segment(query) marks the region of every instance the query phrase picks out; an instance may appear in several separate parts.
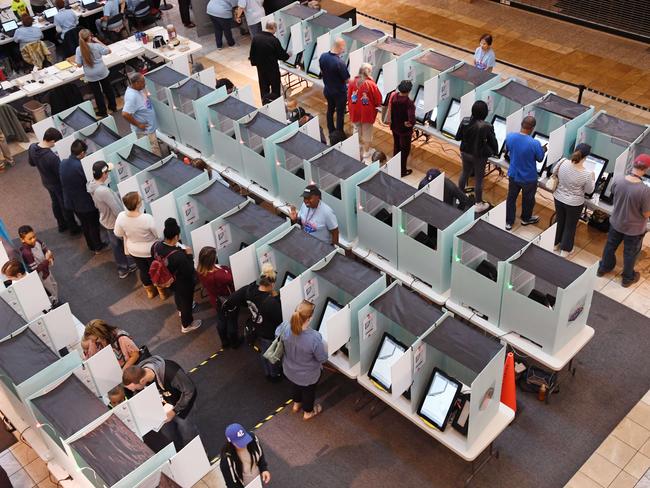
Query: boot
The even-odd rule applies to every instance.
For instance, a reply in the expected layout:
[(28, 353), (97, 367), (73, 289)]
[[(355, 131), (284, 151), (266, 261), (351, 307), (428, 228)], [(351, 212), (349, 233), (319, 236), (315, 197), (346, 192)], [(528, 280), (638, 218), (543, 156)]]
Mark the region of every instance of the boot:
[(157, 291), (158, 294), (161, 301), (165, 301), (169, 296), (169, 294), (166, 288), (156, 287)]
[(151, 285), (147, 286), (148, 285), (143, 285), (144, 288), (148, 299), (153, 299), (157, 294), (158, 293), (155, 286)]

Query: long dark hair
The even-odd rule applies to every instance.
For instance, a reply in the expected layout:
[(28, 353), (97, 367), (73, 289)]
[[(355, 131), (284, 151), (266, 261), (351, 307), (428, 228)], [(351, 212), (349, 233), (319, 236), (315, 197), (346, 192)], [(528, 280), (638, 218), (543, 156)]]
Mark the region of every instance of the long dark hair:
[[(243, 477), (243, 465), (237, 453), (236, 447), (230, 442), (226, 442), (221, 451), (221, 457), (226, 459), (231, 458), (234, 462), (237, 474), (240, 479)], [(253, 441), (249, 442), (246, 448), (251, 458), (251, 465), (256, 465), (261, 457), (261, 450), (258, 449), (258, 443), (254, 434), (251, 434)]]

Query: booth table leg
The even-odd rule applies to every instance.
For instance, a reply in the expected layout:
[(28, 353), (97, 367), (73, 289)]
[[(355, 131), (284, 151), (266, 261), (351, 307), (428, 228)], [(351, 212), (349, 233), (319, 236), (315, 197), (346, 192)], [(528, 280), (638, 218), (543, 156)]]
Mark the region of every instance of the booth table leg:
[(494, 449), (494, 443), (490, 443), (487, 453), (483, 460), (479, 461), (478, 458), (472, 462), (471, 471), (470, 475), (465, 481), (464, 486), (468, 486), (472, 480), (489, 461), (493, 458), (499, 459), (499, 453), (498, 449)]

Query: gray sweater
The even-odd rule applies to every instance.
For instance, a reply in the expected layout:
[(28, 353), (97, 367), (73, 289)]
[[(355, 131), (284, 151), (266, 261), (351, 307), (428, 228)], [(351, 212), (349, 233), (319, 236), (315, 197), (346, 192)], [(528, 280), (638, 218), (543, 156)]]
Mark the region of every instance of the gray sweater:
[(284, 349), (284, 353), (282, 362), (284, 375), (293, 383), (300, 386), (308, 386), (316, 383), (321, 375), (322, 365), (329, 358), (324, 346), (321, 335), (318, 331), (310, 328), (304, 330), (301, 334), (297, 336), (292, 333), (288, 322), (283, 322), (276, 330), (276, 335), (282, 334)]
[(113, 230), (115, 226), (115, 222), (118, 214), (123, 210), (123, 205), (118, 195), (106, 185), (95, 180), (87, 182), (87, 190), (100, 214), (100, 222), (102, 226), (109, 230)]

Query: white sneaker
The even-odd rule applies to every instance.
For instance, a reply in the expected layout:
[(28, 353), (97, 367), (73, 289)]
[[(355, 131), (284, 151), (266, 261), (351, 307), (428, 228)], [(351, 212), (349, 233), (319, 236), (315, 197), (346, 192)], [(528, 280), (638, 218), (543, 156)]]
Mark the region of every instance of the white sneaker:
[(570, 252), (568, 251), (563, 250), (559, 252), (560, 257), (567, 258), (570, 254)]
[(561, 244), (556, 244), (553, 249), (555, 250), (553, 251), (560, 251)]
[(194, 320), (188, 327), (181, 326), (181, 331), (183, 334), (188, 333), (201, 327), (202, 323), (202, 321), (197, 319), (198, 320)]
[(475, 204), (475, 213), (480, 213), (484, 212), (490, 208), (490, 204), (487, 202), (482, 202)]

